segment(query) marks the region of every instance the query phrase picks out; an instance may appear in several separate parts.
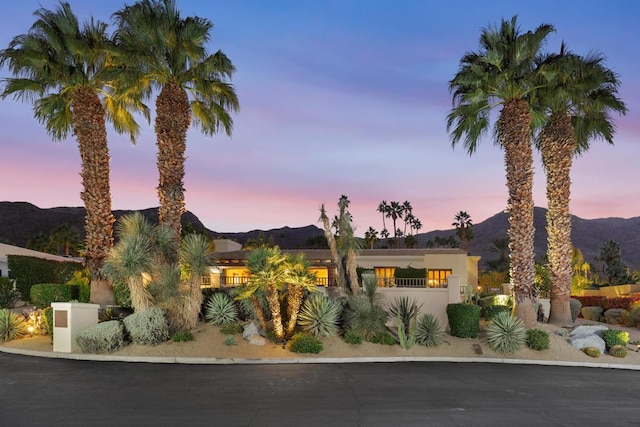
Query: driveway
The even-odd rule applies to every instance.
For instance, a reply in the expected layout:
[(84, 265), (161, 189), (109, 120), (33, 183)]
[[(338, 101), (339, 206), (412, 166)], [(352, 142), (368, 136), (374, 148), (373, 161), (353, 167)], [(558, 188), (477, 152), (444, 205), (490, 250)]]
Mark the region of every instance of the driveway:
[(0, 425), (15, 426), (183, 426), (199, 425), (222, 426), (419, 426), (583, 425), (638, 425), (640, 410), (638, 399), (640, 372), (610, 369), (478, 363), (396, 363), (265, 365), (191, 365), (79, 361), (41, 358), (0, 353)]

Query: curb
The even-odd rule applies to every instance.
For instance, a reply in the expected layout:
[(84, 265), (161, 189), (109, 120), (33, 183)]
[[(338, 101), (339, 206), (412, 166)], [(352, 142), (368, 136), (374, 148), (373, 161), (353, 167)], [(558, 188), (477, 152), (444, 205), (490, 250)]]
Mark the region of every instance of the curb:
[(436, 362), (459, 363), (497, 363), (519, 365), (531, 365), (598, 368), (640, 371), (640, 365), (629, 365), (605, 363), (586, 363), (563, 361), (495, 358), (435, 357), (377, 357), (345, 358), (211, 358), (185, 357), (155, 357), (121, 356), (74, 353), (49, 352), (9, 348), (0, 346), (0, 352), (3, 353), (46, 358), (85, 361), (93, 361), (143, 363), (199, 365), (222, 365), (289, 364), (331, 364), (354, 363), (388, 363), (411, 362)]

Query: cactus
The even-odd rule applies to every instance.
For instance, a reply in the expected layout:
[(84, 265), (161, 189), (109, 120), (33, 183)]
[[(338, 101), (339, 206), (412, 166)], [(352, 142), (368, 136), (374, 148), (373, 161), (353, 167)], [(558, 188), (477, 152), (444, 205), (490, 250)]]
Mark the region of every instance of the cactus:
[(582, 349), (581, 349), (584, 353), (591, 357), (596, 358), (600, 357), (601, 353), (599, 349), (596, 347), (586, 347)]
[(620, 345), (614, 345), (608, 350), (609, 355), (616, 357), (623, 358), (627, 355), (627, 350), (626, 346)]

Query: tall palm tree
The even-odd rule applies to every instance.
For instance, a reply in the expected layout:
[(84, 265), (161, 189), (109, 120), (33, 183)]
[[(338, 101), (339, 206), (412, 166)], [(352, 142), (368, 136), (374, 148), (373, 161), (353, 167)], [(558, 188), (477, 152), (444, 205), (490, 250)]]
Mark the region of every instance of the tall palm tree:
[(501, 25), (482, 29), (480, 39), (480, 51), (467, 53), (462, 57), (459, 70), (449, 84), (454, 106), (447, 119), (447, 129), (451, 132), (452, 142), (454, 146), (462, 140), (469, 154), (473, 154), (481, 137), (487, 132), (490, 124), (490, 112), (497, 104), (502, 107), (496, 125), (497, 142), (504, 151), (508, 192), (509, 226), (511, 266), (511, 278), (515, 288), (516, 313), (528, 326), (536, 324), (536, 315), (534, 309), (534, 239), (532, 186), (533, 180), (533, 159), (531, 141), (532, 114), (530, 104), (530, 99), (539, 81), (538, 76), (543, 70), (535, 67), (535, 59), (539, 55), (546, 38), (555, 28), (550, 25), (540, 25), (534, 32), (520, 33), (515, 15), (510, 21), (502, 20)]
[(111, 43), (106, 33), (106, 23), (90, 20), (81, 26), (68, 3), (62, 2), (56, 10), (39, 9), (33, 15), (37, 18), (28, 33), (14, 37), (7, 48), (0, 52), (0, 66), (7, 64), (10, 71), (15, 77), (5, 79), (1, 94), (2, 98), (12, 95), (17, 99), (32, 101), (35, 118), (44, 125), (49, 135), (55, 140), (63, 140), (71, 133), (77, 138), (81, 159), (82, 197), (86, 210), (85, 226), (86, 232), (86, 263), (91, 273), (91, 302), (103, 304), (114, 303), (113, 289), (100, 270), (109, 250), (113, 245), (113, 227), (114, 219), (111, 208), (109, 153), (107, 143), (106, 119), (112, 122), (116, 131), (129, 133), (133, 142), (140, 131), (129, 109), (138, 109), (148, 117), (148, 113), (135, 97), (130, 97), (134, 92), (115, 91), (117, 87), (109, 68)]
[(396, 201), (392, 201), (388, 206), (386, 213), (386, 217), (391, 219), (393, 223), (394, 241), (396, 248), (398, 247), (398, 234), (399, 229), (396, 225), (398, 219), (402, 219), (404, 215), (404, 210), (403, 205)]
[(469, 241), (473, 238), (473, 224), (470, 215), (465, 211), (459, 211), (455, 216), (452, 225), (456, 228), (456, 233), (460, 240), (460, 248), (465, 251), (467, 251), (467, 245)]
[[(388, 244), (388, 231), (386, 227), (386, 224), (385, 219), (389, 210), (389, 204), (384, 200), (383, 199), (378, 206), (377, 211), (381, 213), (382, 214), (383, 226), (383, 230), (381, 233), (381, 235), (386, 233), (386, 238), (387, 246)], [(385, 236), (381, 236), (384, 238)]]
[(315, 292), (317, 287), (316, 283), (317, 279), (315, 274), (309, 271), (310, 263), (302, 252), (297, 254), (286, 254), (284, 266), (286, 272), (287, 294), (287, 325), (285, 331), (286, 336), (290, 337), (294, 332), (298, 316), (304, 297), (305, 290), (311, 292)]
[(590, 139), (601, 138), (612, 145), (615, 128), (610, 115), (615, 112), (625, 115), (627, 106), (616, 96), (620, 83), (616, 74), (604, 66), (604, 56), (594, 53), (582, 57), (568, 52), (563, 43), (560, 54), (547, 56), (544, 61), (556, 75), (553, 83), (537, 93), (538, 106), (548, 115), (548, 120), (536, 138), (536, 144), (540, 151), (547, 179), (546, 186), (548, 206), (546, 217), (548, 240), (547, 252), (551, 276), (550, 309), (549, 322), (561, 325), (571, 324), (570, 300), (572, 277), (572, 256), (570, 198), (570, 172), (574, 155), (582, 153), (589, 149)]
[(206, 44), (210, 41), (213, 24), (207, 19), (195, 16), (186, 18), (181, 17), (174, 0), (141, 0), (116, 12), (114, 18), (117, 24), (115, 39), (119, 49), (118, 62), (129, 86), (150, 96), (152, 88), (157, 90), (155, 129), (158, 150), (157, 163), (159, 174), (158, 194), (159, 198), (159, 220), (176, 231), (176, 235), (180, 236), (182, 214), (186, 211), (183, 186), (187, 132), (193, 119), (205, 135), (214, 135), (222, 128), (230, 137), (234, 122), (230, 113), (239, 110), (239, 103), (234, 88), (229, 82), (235, 70), (233, 64), (221, 50), (211, 55), (207, 53)]

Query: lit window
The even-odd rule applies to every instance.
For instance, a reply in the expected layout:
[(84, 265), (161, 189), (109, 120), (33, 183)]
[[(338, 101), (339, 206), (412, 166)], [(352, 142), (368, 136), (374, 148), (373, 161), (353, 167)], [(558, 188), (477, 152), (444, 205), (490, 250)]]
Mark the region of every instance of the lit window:
[(377, 280), (377, 287), (391, 287), (395, 286), (394, 275), (395, 277), (395, 267), (375, 267), (374, 269)]
[(448, 276), (452, 274), (452, 269), (428, 269), (428, 287), (433, 288), (437, 288), (446, 286)]

